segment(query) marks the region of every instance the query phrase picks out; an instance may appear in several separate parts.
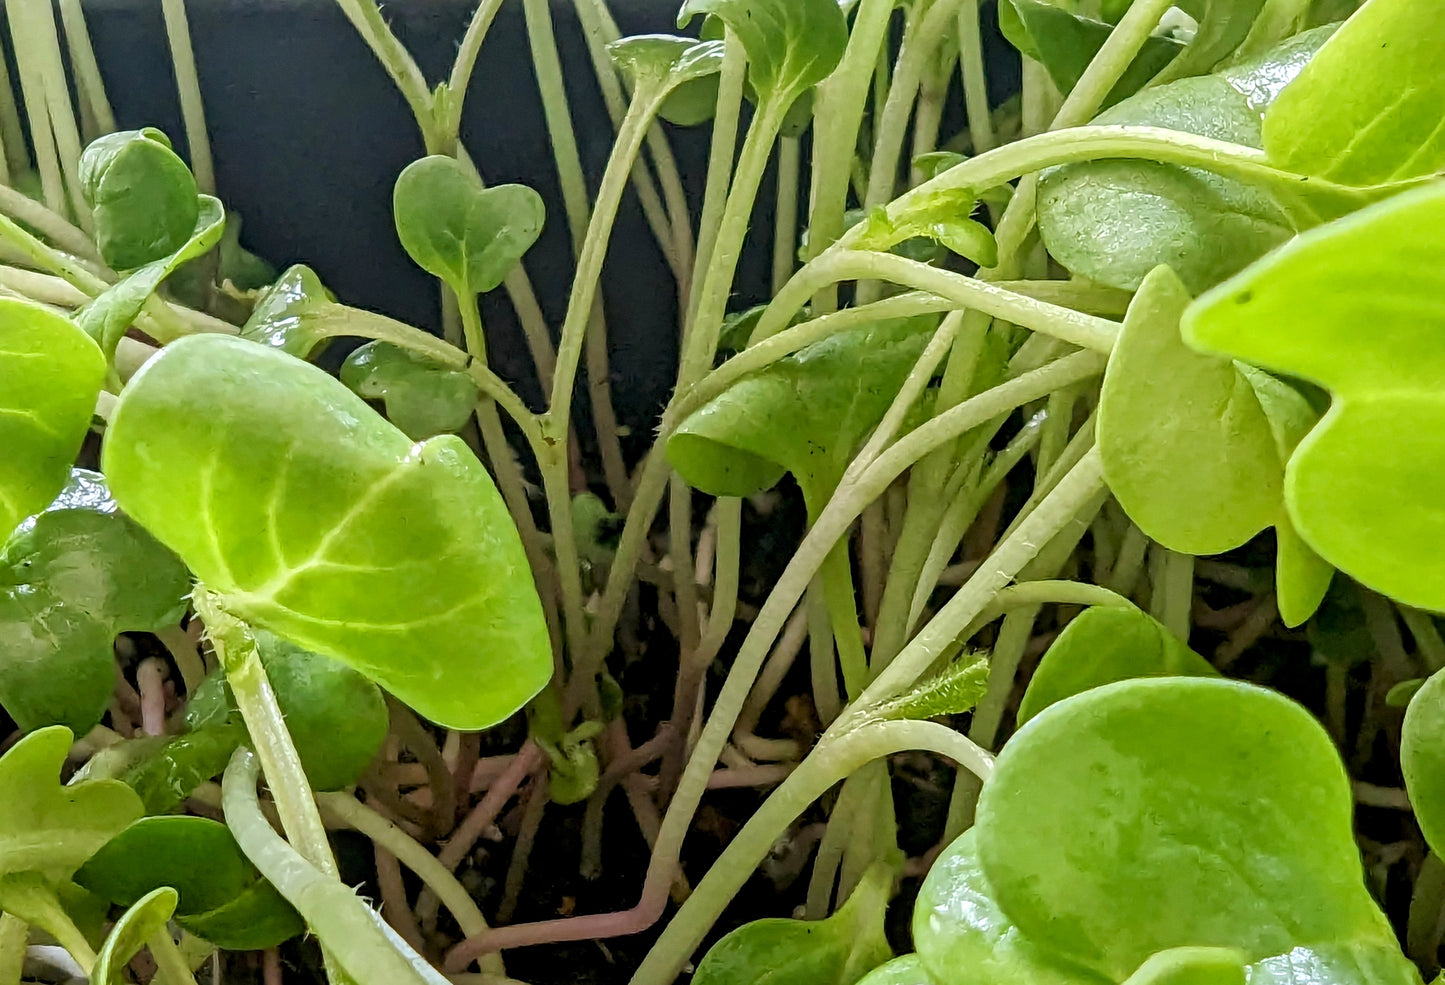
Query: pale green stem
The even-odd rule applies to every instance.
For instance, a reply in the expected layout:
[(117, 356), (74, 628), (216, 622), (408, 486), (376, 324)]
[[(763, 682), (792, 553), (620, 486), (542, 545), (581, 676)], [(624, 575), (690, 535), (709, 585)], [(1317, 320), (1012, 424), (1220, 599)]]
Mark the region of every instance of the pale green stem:
[(683, 340), (685, 347), (695, 317), (706, 272), (710, 270), (712, 255), (722, 223), (733, 173), (747, 64), (746, 54), (740, 42), (729, 29), (726, 34), (723, 62), (720, 71), (719, 94), (712, 126), (710, 150), (691, 284), (692, 289), (684, 320)]
[(71, 208), (80, 227), (89, 233), (93, 228), (93, 218), (84, 197), (80, 180), (79, 160), (82, 146), (73, 108), (53, 9), (48, 0), (28, 3), (32, 34), (29, 43), (37, 44), (39, 50), (35, 52), (43, 81), (46, 105)]
[(205, 194), (215, 194), (216, 186), (214, 168), (202, 97), (185, 6), (185, 0), (162, 0), (161, 4), (173, 65), (189, 152), (191, 168), (200, 191)]
[(821, 577), (815, 576), (805, 588), (808, 624), (809, 668), (813, 701), (819, 719), (826, 727), (841, 713), (843, 703), (840, 695), (834, 634), (824, 585)]
[[(845, 54), (837, 69), (816, 90), (813, 144), (813, 169), (808, 247), (810, 260), (823, 252), (842, 234), (850, 175), (858, 136), (875, 68), (895, 4), (892, 0), (860, 0)], [(820, 291), (813, 304), (814, 314), (827, 314), (836, 308), (836, 290), (830, 288)]]
[(28, 936), (28, 926), (24, 921), (7, 913), (0, 913), (0, 985), (20, 985), (21, 978)]
[(1160, 545), (1156, 547), (1158, 560), (1157, 577), (1154, 582), (1151, 593), (1151, 614), (1177, 637), (1186, 643), (1189, 639), (1192, 611), (1195, 560), (1193, 556), (1169, 550)]
[(987, 86), (986, 67), (982, 45), (979, 11), (980, 0), (963, 0), (958, 10), (957, 23), (960, 51), (961, 70), (967, 119), (974, 156), (992, 150), (997, 144)]
[(428, 153), (450, 153), (438, 123), (431, 91), (417, 64), (391, 30), (374, 0), (337, 0), (337, 4), (381, 64), (408, 105), (421, 132)]
[(162, 926), (154, 934), (147, 938), (147, 943), (150, 953), (156, 964), (157, 969), (153, 982), (157, 985), (195, 985), (195, 980), (182, 953), (166, 927)]
[[(59, 8), (71, 64), (81, 99), (83, 112), (87, 114), (94, 125), (96, 132), (87, 134), (87, 140), (117, 130), (117, 124), (105, 90), (80, 0), (60, 0)], [(5, 79), (0, 79), (0, 84), (8, 85)]]
[(18, 175), (28, 170), (30, 164), (22, 125), (8, 68), (4, 59), (0, 59), (0, 144), (3, 148), (0, 163), (7, 175), (4, 183), (9, 184), (11, 173)]
[(439, 122), (440, 137), (443, 142), (456, 142), (459, 136), (462, 112), (471, 79), (481, 47), (503, 0), (481, 0), (475, 10), (460, 44), (447, 83), (448, 94), (446, 106)]
[(1137, 526), (1130, 524), (1124, 534), (1116, 561), (1108, 582), (1109, 589), (1125, 596), (1132, 594), (1141, 573), (1149, 544), (1149, 540)]
[(75, 256), (97, 264), (101, 263), (99, 253), (88, 235), (67, 221), (64, 217), (13, 188), (0, 185), (0, 212), (28, 225), (45, 237), (55, 246)]
[[(560, 57), (557, 49), (550, 8), (550, 0), (522, 0), (532, 59), (543, 106), (544, 116), (556, 166), (575, 255), (580, 255), (585, 239), (590, 236), (588, 194), (566, 92)], [(628, 155), (629, 172), (636, 152)]]
[(1175, 4), (1175, 0), (1138, 0), (1129, 7), (1061, 106), (1051, 125), (1055, 130), (1082, 125), (1094, 117), (1112, 89), (1127, 70), (1166, 12)]
[(1132, 608), (1132, 603), (1126, 598), (1106, 588), (1082, 582), (1045, 579), (1020, 583), (1001, 590), (992, 602), (986, 606), (961, 635), (964, 639), (973, 636), (989, 623), (1013, 609), (1035, 607), (1048, 604)]
[(835, 642), (845, 690), (850, 701), (861, 694), (868, 677), (868, 661), (857, 617), (857, 606), (847, 539), (843, 538), (827, 555), (821, 571), (823, 593)]
[(15, 49), (16, 64), (29, 132), (45, 204), (52, 212), (63, 215), (68, 211), (64, 180), (46, 100), (46, 85), (39, 47), (43, 42), (36, 37), (36, 26), (32, 11), (36, 0), (16, 0), (5, 5)]
[(664, 985), (672, 981), (725, 907), (791, 823), (826, 790), (870, 762), (903, 751), (922, 749), (950, 758), (985, 778), (992, 770), (992, 758), (953, 730), (930, 721), (871, 722), (820, 744), (731, 839), (728, 846), (672, 920), (631, 979), (631, 985)]
[(772, 277), (773, 294), (781, 289), (794, 270), (797, 248), (797, 231), (801, 154), (799, 138), (783, 137), (779, 142)]
[(670, 484), (668, 530), (669, 554), (673, 571), (673, 593), (676, 604), (679, 628), (678, 637), (682, 653), (687, 654), (694, 653), (700, 640), (697, 587), (693, 577), (694, 565), (692, 550), (692, 505), (691, 490), (683, 479), (674, 472)]
[(303, 857), (320, 871), (336, 879), (338, 870), (305, 772), (259, 657), (255, 641), (244, 624), (225, 611), (214, 596), (199, 584), (193, 596), (195, 608), (205, 625), (206, 632), (221, 663), (250, 736), (252, 746), (272, 794), (286, 837)]
[[(418, 876), (426, 887), (431, 889), (452, 914), (464, 935), (468, 937), (485, 932), (489, 928), (486, 920), (467, 890), (441, 862), (414, 839), (379, 813), (359, 801), (348, 792), (321, 793), (317, 799), (322, 809), (346, 825), (358, 831), (389, 852)], [(501, 954), (491, 953), (478, 958), (481, 971), (488, 974), (506, 975)]]
[(1445, 645), (1431, 615), (1423, 611), (1406, 606), (1397, 604), (1400, 614), (1415, 642), (1416, 650), (1427, 670), (1433, 673), (1445, 667)]

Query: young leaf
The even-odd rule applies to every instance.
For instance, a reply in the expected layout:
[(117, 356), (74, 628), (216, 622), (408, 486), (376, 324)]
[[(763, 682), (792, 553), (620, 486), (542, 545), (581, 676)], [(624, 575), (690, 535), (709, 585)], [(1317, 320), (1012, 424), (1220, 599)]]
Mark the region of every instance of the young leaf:
[[(241, 726), (223, 721), (174, 736), (148, 736), (124, 741), (100, 751), (87, 762), (78, 777), (118, 779), (133, 789), (145, 804), (146, 814), (164, 814), (174, 810), (203, 783), (219, 776), (235, 749), (246, 741), (247, 736)], [(190, 704), (202, 693), (199, 689)]]
[(0, 873), (34, 872), (53, 883), (66, 881), (95, 851), (144, 813), (140, 801), (126, 785), (112, 780), (89, 781), (62, 788), (57, 778), (71, 746), (72, 733), (62, 727), (50, 727), (28, 734), (0, 758)]
[(1347, 184), (1366, 185), (1404, 180), (1433, 174), (1445, 167), (1445, 128), (1440, 127), (1440, 107), (1445, 101), (1445, 79), (1439, 71), (1439, 54), (1445, 46), (1445, 20), (1436, 4), (1407, 0), (1370, 0), (1336, 33), (1265, 114), (1262, 145), (1273, 162), (1286, 169)]
[(459, 439), (448, 435), (415, 445), (326, 372), (285, 354), (244, 340), (206, 334), (170, 344), (131, 381), (115, 407), (103, 451), (104, 469), (121, 506), (182, 558), (231, 613), (315, 652), (346, 662), (436, 722), (461, 729), (487, 728), (513, 713), (545, 684), (553, 669), (547, 630), (522, 548), (505, 506), (482, 466)]
[(1051, 705), (1094, 688), (1119, 681), (1148, 677), (1181, 676), (1218, 676), (1216, 669), (1154, 618), (1131, 606), (1110, 607), (1094, 606), (1072, 619), (1045, 653), (1021, 701), (1017, 719), (1020, 726)]
[(118, 270), (131, 270), (175, 253), (190, 239), (197, 224), (200, 203), (196, 181), (185, 163), (175, 154), (166, 135), (153, 127), (105, 134), (86, 147), (80, 158), (80, 186), (85, 199), (93, 211), (97, 245), (106, 264)]
[(702, 41), (665, 35), (643, 35), (623, 38), (608, 45), (607, 51), (612, 60), (632, 81), (635, 92), (646, 93), (649, 98), (659, 98), (666, 94), (657, 112), (663, 119), (680, 126), (694, 126), (711, 118), (715, 113), (724, 45), (721, 41)]
[(893, 956), (884, 934), (884, 917), (894, 878), (888, 866), (875, 863), (844, 904), (833, 916), (821, 921), (766, 919), (752, 921), (724, 937), (707, 952), (693, 978), (694, 985), (854, 985), (868, 972)]
[[(1060, 91), (1068, 95), (1112, 32), (1112, 26), (1042, 0), (1004, 0), (999, 5), (999, 22), (1003, 35), (1021, 52), (1044, 66)], [(1138, 91), (1174, 60), (1184, 48), (1184, 44), (1170, 37), (1155, 35), (1148, 38), (1103, 102), (1103, 108), (1107, 108)]]
[(409, 164), (398, 177), (393, 194), (394, 220), (401, 243), (416, 264), (445, 282), (464, 300), (497, 288), (539, 237), (545, 218), (545, 207), (539, 194), (525, 185), (514, 184), (483, 188), (477, 179), (453, 157), (429, 156)]
[(232, 760), (223, 782), (223, 807), (227, 824), (246, 856), (300, 913), (311, 932), (356, 985), (447, 985), (447, 981), (416, 953), (353, 890), (312, 866), (272, 829), (259, 804), (255, 788), (260, 769), (253, 755), (241, 749)]
[(1428, 844), (1438, 854), (1445, 845), (1445, 672), (1436, 672), (1418, 689), (1410, 700), (1404, 718), (1400, 749), (1401, 765), (1406, 787), (1415, 815)]
[[(243, 854), (226, 826), (210, 819), (188, 816), (146, 817), (129, 826), (104, 846), (75, 875), (76, 882), (117, 905), (130, 906), (160, 887), (169, 887), (176, 892), (175, 913), (179, 924), (222, 948), (248, 950), (274, 946), (304, 931), (304, 924), (297, 913), (260, 875)], [(244, 900), (250, 927), (234, 919), (235, 907)], [(228, 933), (217, 933), (223, 928), (222, 917), (226, 919)]]
[(1306, 234), (1194, 303), (1182, 322), (1188, 343), (1322, 384), (1336, 399), (1328, 414), (1295, 451), (1286, 474), (1285, 501), (1298, 534), (1326, 560), (1372, 588), (1424, 609), (1445, 609), (1445, 559), (1433, 547), (1445, 530), (1431, 490), (1438, 484), (1438, 463), (1445, 454), (1445, 406), (1438, 392), (1445, 361), (1445, 320), (1435, 303), (1443, 284), (1435, 258), (1445, 246), (1445, 185), (1437, 184), (1381, 203)]
[(1004, 749), (980, 798), (976, 823), (978, 860), (998, 909), (1035, 948), (1111, 981), (1122, 981), (1158, 952), (1191, 945), (1238, 949), (1251, 964), (1274, 958), (1306, 964), (1308, 951), (1360, 954), (1360, 970), (1337, 981), (1368, 981), (1371, 963), (1384, 974), (1375, 981), (1418, 982), (1413, 967), (1400, 953), (1391, 927), (1366, 890), (1353, 830), (1353, 800), (1348, 777), (1326, 732), (1307, 711), (1280, 695), (1243, 683), (1202, 676), (1130, 680), (1094, 689), (1055, 705), (1019, 731)]
[(1267, 0), (1181, 0), (1179, 6), (1195, 19), (1198, 27), (1184, 50), (1157, 78), (1157, 82), (1162, 83), (1208, 72), (1235, 51), (1247, 38)]
[(691, 485), (717, 496), (748, 496), (772, 486), (788, 471), (794, 474), (814, 515), (827, 500), (861, 439), (880, 421), (939, 320), (934, 316), (923, 316), (842, 332), (807, 347), (742, 380), (691, 415), (666, 444), (667, 458)]
[(385, 342), (373, 341), (360, 346), (343, 363), (339, 375), (342, 382), (362, 398), (383, 401), (389, 420), (411, 438), (421, 440), (441, 434), (455, 433), (465, 425), (476, 405), (480, 392), (468, 373), (441, 365), (418, 354)]
[(118, 920), (97, 956), (90, 980), (95, 985), (126, 985), (125, 968), (150, 940), (162, 934), (169, 934), (167, 924), (175, 910), (176, 892), (168, 888), (159, 888), (133, 904)]
[[(261, 660), (312, 788), (319, 791), (339, 790), (355, 782), (372, 762), (386, 737), (390, 720), (381, 691), (361, 674), (342, 663), (308, 651), (264, 631), (253, 631)], [(217, 719), (239, 730), (245, 730), (223, 673), (211, 674), (198, 690), (192, 703), (202, 710), (210, 706), (209, 721), (196, 723), (204, 730), (217, 728)]]
[(885, 703), (879, 710), (880, 717), (924, 719), (942, 715), (959, 714), (971, 710), (986, 693), (988, 682), (989, 666), (987, 661), (977, 656), (961, 658), (930, 679), (922, 683), (909, 692)]
[(178, 559), (128, 518), (118, 513), (100, 474), (73, 469), (71, 482), (49, 509), (23, 523), (0, 552), (0, 703), (25, 730), (61, 723), (82, 734), (98, 723), (113, 691), (116, 673), (112, 645), (118, 633), (132, 631), (152, 632), (175, 624), (184, 612), (190, 588), (190, 575)]
[(748, 80), (762, 103), (776, 100), (785, 112), (799, 97), (829, 76), (841, 60), (848, 44), (848, 24), (836, 0), (685, 0), (676, 19), (680, 29), (698, 15), (715, 15), (736, 35), (748, 57)]
[[(1048, 251), (1073, 273), (1115, 288), (1135, 291), (1148, 273), (1161, 264), (1169, 265), (1191, 291), (1197, 293), (1228, 277), (1289, 238), (1293, 230), (1286, 214), (1265, 191), (1239, 181), (1191, 168), (1140, 160), (1100, 160), (1068, 165), (1044, 171), (1038, 189), (1039, 229)], [(1145, 89), (1095, 118), (1094, 124), (1157, 126), (1255, 147), (1261, 146), (1260, 115), (1270, 100), (1329, 36), (1329, 27), (1295, 37), (1276, 50), (1218, 73)]]
[(886, 251), (914, 237), (924, 237), (983, 267), (993, 267), (998, 261), (997, 245), (992, 230), (970, 217), (977, 203), (972, 194), (964, 189), (949, 189), (923, 198), (903, 216), (891, 219), (884, 207), (877, 208), (863, 220), (866, 224), (861, 237), (854, 245), (858, 249)]
[(105, 360), (97, 345), (66, 318), (27, 302), (0, 297), (0, 447), (5, 449), (5, 467), (0, 472), (0, 537), (6, 537), (22, 519), (44, 508), (60, 492), (88, 429), (106, 371)]
[(239, 334), (242, 338), (275, 348), (302, 359), (310, 358), (321, 343), (337, 334), (324, 316), (334, 305), (335, 298), (310, 268), (303, 265), (293, 265), (286, 270), (260, 298)]
[(100, 344), (104, 353), (111, 354), (150, 296), (156, 292), (163, 281), (185, 263), (206, 253), (218, 243), (224, 230), (225, 212), (219, 200), (206, 194), (198, 197), (198, 213), (190, 236), (174, 251), (135, 270), (87, 304), (75, 316), (76, 324)]
[[(1169, 267), (1159, 267), (1145, 279), (1129, 310), (1105, 375), (1099, 406), (1098, 439), (1107, 481), (1122, 506), (1146, 534), (1173, 550), (1196, 555), (1218, 554), (1239, 546), (1276, 521), (1281, 512), (1284, 465), (1269, 414), (1253, 381), (1226, 358), (1203, 356), (1186, 346), (1180, 336), (1179, 321), (1193, 298)], [(1275, 413), (1312, 419), (1307, 402), (1282, 384), (1276, 384), (1268, 400), (1286, 408)]]

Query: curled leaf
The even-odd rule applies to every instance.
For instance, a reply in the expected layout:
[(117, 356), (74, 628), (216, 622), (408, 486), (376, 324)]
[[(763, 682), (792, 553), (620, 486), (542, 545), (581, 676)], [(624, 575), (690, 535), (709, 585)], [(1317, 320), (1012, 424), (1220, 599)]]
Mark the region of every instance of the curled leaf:
[(150, 127), (107, 134), (89, 144), (79, 158), (81, 191), (94, 216), (97, 245), (106, 264), (119, 270), (131, 270), (173, 254), (187, 242), (197, 224), (200, 203), (196, 181), (163, 132)]
[(762, 102), (776, 100), (785, 111), (804, 93), (828, 77), (841, 60), (848, 43), (848, 26), (836, 0), (686, 0), (678, 12), (679, 28), (699, 15), (713, 15), (727, 24), (742, 44), (748, 59), (748, 79)]

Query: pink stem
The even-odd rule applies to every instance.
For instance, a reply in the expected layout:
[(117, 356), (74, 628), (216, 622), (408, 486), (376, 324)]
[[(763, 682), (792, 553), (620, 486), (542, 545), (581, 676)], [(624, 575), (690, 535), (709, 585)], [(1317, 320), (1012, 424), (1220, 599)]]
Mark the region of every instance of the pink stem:
[(769, 786), (781, 783), (793, 770), (796, 764), (764, 764), (742, 767), (718, 769), (711, 774), (707, 785), (707, 789), (720, 789)]
[(153, 657), (142, 660), (137, 670), (137, 679), (142, 729), (146, 735), (156, 736), (165, 734), (165, 687), (166, 667), (163, 661)]

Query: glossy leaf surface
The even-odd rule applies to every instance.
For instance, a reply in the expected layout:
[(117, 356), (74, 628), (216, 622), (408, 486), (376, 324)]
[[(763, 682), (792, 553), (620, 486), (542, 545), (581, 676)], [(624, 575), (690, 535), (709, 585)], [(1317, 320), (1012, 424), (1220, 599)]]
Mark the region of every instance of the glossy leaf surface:
[(1436, 303), (1443, 285), (1437, 258), (1445, 248), (1445, 186), (1437, 185), (1384, 202), (1306, 234), (1197, 301), (1186, 314), (1182, 328), (1188, 343), (1325, 385), (1336, 398), (1328, 414), (1295, 451), (1286, 472), (1285, 499), (1298, 534), (1327, 561), (1376, 590), (1423, 609), (1445, 609), (1445, 560), (1434, 547), (1445, 534), (1445, 522), (1435, 505), (1440, 462), (1445, 454), (1445, 406), (1438, 389), (1445, 366), (1445, 319)]
[(513, 184), (485, 188), (454, 157), (430, 156), (411, 163), (398, 177), (393, 194), (393, 208), (396, 227), (402, 245), (417, 265), (446, 282), (463, 299), (495, 289), (536, 241), (545, 221), (545, 207), (539, 194), (525, 185)]
[(715, 112), (724, 45), (721, 41), (700, 41), (690, 38), (665, 35), (640, 35), (620, 39), (607, 45), (607, 53), (632, 82), (635, 92), (647, 94), (649, 98), (662, 98), (657, 114), (678, 126), (694, 126), (711, 118)]
[(73, 469), (70, 482), (46, 511), (25, 521), (0, 551), (0, 703), (24, 730), (60, 723), (81, 734), (99, 722), (113, 690), (116, 672), (112, 644), (118, 633), (129, 631), (151, 632), (175, 624), (184, 612), (190, 588), (190, 575), (178, 559), (130, 519), (118, 513), (101, 474)]
[(1370, 0), (1334, 35), (1299, 78), (1286, 89), (1264, 117), (1263, 145), (1271, 160), (1289, 170), (1326, 177), (1345, 184), (1370, 185), (1434, 174), (1445, 167), (1445, 129), (1440, 126), (1440, 107), (1445, 101), (1445, 78), (1439, 70), (1441, 50), (1445, 48), (1445, 19), (1438, 5), (1410, 0)]
[(196, 728), (180, 735), (142, 737), (117, 744), (99, 752), (83, 767), (86, 776), (118, 779), (132, 788), (145, 804), (147, 814), (163, 814), (174, 810), (203, 783), (220, 775), (233, 751), (247, 739), (240, 725), (223, 722)]
[[(1292, 230), (1285, 213), (1264, 190), (1196, 169), (1141, 160), (1101, 160), (1068, 165), (1043, 172), (1038, 189), (1039, 229), (1051, 254), (1074, 273), (1113, 287), (1134, 291), (1157, 265), (1168, 264), (1194, 293), (1215, 285), (1289, 238)], [(1096, 124), (1157, 126), (1255, 147), (1261, 146), (1261, 112), (1331, 33), (1327, 28), (1300, 35), (1268, 53), (1212, 75), (1189, 78), (1142, 91), (1095, 118)]]
[[(293, 908), (263, 879), (243, 854), (226, 826), (210, 819), (188, 816), (146, 817), (129, 826), (97, 852), (76, 874), (76, 882), (117, 905), (130, 906), (159, 887), (169, 887), (176, 892), (175, 912), (179, 923), (222, 948), (248, 950), (273, 946), (302, 932), (305, 926)], [(243, 906), (246, 923), (236, 919)]]
[(1006, 746), (980, 798), (977, 823), (979, 863), (1000, 909), (1035, 946), (1114, 981), (1122, 981), (1154, 954), (1179, 947), (1226, 947), (1241, 950), (1250, 962), (1289, 954), (1299, 947), (1390, 948), (1402, 965), (1395, 980), (1410, 979), (1390, 928), (1363, 885), (1350, 784), (1329, 737), (1310, 713), (1280, 695), (1239, 682), (1194, 677), (1132, 680), (1098, 688), (1055, 705), (1029, 723)]
[(34, 872), (53, 882), (66, 881), (93, 853), (142, 814), (142, 804), (125, 784), (110, 780), (84, 782), (62, 787), (57, 780), (71, 745), (72, 734), (63, 727), (51, 727), (28, 734), (0, 758), (0, 873)]
[(7, 537), (22, 519), (45, 508), (62, 488), (88, 429), (105, 373), (105, 359), (97, 345), (65, 317), (26, 302), (0, 297), (0, 447), (5, 449), (5, 466), (0, 472), (0, 538)]
[(172, 149), (169, 139), (155, 128), (108, 133), (89, 144), (80, 157), (80, 187), (95, 221), (96, 244), (106, 264), (118, 270), (131, 270), (167, 256), (180, 249), (191, 236), (199, 216), (198, 186), (187, 165)]
[(479, 390), (466, 372), (442, 366), (422, 356), (385, 342), (373, 341), (360, 346), (343, 362), (339, 379), (362, 398), (383, 401), (388, 419), (411, 438), (419, 440), (460, 430), (470, 417), (479, 397)]
[(883, 932), (884, 914), (892, 886), (892, 872), (884, 865), (871, 868), (843, 906), (832, 916), (824, 920), (761, 919), (750, 922), (722, 938), (706, 954), (692, 979), (698, 985), (854, 985), (868, 972), (893, 956)]
[(243, 338), (275, 348), (302, 359), (312, 355), (320, 343), (336, 334), (325, 315), (334, 305), (334, 298), (311, 268), (302, 265), (292, 265), (261, 296), (239, 334)]
[(881, 419), (938, 322), (934, 316), (883, 323), (868, 328), (842, 332), (807, 347), (742, 380), (688, 417), (667, 444), (668, 459), (690, 484), (715, 496), (748, 496), (770, 487), (789, 471), (797, 478), (811, 511), (821, 510), (860, 441)]
[(712, 15), (725, 22), (742, 44), (748, 59), (748, 80), (763, 102), (776, 99), (785, 110), (804, 93), (828, 77), (841, 60), (848, 43), (848, 26), (836, 0), (686, 0), (679, 10), (678, 23), (681, 28), (698, 15)]
[(1049, 647), (1029, 683), (1017, 714), (1020, 726), (1052, 704), (1099, 686), (1134, 678), (1176, 676), (1218, 676), (1216, 669), (1154, 618), (1132, 606), (1108, 607), (1094, 606), (1072, 619)]
[(312, 651), (344, 661), (438, 723), (457, 728), (485, 728), (509, 716), (544, 685), (553, 669), (547, 632), (530, 572), (506, 508), (486, 472), (460, 440), (448, 435), (415, 445), (324, 371), (269, 348), (227, 336), (193, 336), (168, 346), (129, 383), (113, 414), (102, 459), (120, 505), (183, 558), (230, 612)]
[(1183, 51), (1161, 76), (1160, 81), (1183, 78), (1208, 72), (1235, 51), (1248, 37), (1257, 17), (1266, 4), (1266, 0), (1181, 0), (1179, 6), (1193, 17), (1197, 24), (1196, 30)]
[(908, 954), (884, 963), (860, 979), (858, 985), (936, 985), (935, 980), (930, 977), (921, 959), (915, 954)]

